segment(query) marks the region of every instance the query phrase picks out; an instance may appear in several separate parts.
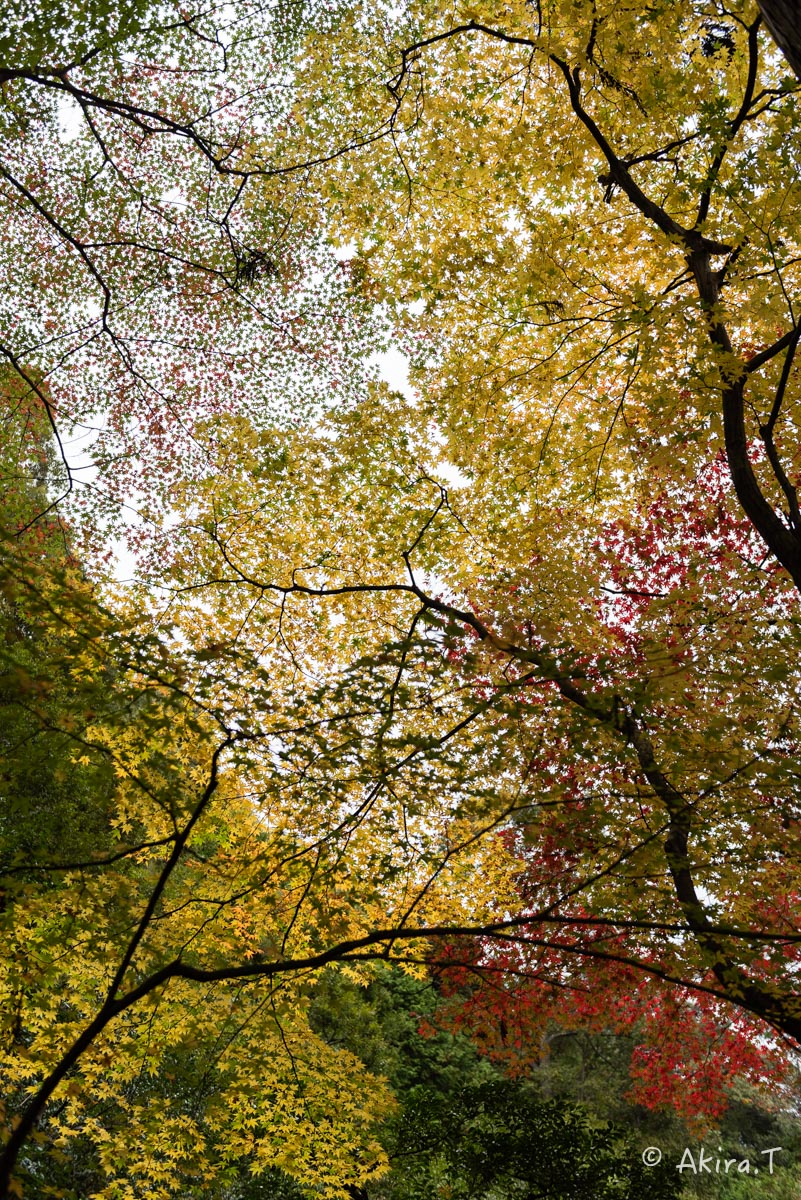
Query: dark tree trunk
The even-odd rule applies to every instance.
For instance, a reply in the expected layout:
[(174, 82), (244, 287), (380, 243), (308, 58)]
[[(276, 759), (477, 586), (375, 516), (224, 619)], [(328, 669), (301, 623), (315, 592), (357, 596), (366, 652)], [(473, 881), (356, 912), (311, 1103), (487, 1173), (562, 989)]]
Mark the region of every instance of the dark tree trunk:
[(797, 77), (801, 81), (801, 0), (758, 0), (760, 9), (768, 29)]

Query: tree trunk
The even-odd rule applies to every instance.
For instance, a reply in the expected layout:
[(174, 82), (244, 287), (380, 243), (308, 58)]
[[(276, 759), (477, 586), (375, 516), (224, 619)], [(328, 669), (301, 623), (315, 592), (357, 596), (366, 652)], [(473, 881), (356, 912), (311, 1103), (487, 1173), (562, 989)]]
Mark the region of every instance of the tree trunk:
[(758, 0), (764, 20), (775, 41), (797, 77), (801, 81), (801, 0)]

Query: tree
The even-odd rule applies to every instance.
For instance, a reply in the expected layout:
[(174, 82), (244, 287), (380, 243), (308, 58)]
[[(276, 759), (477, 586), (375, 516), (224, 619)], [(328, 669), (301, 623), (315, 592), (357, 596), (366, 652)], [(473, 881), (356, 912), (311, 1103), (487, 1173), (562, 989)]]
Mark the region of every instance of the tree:
[(799, 24), (798, 19), (799, 15), (798, 6), (786, 0), (764, 0), (760, 4), (760, 9), (766, 24), (776, 42), (797, 76), (801, 79), (801, 40), (798, 33)]
[(628, 1197), (675, 1197), (681, 1183), (671, 1171), (648, 1169), (622, 1128), (594, 1128), (585, 1114), (558, 1101), (544, 1101), (528, 1088), (506, 1084), (490, 1084), (467, 1090), (448, 1104), (423, 1094), (405, 1114), (408, 1125), (406, 1154), (416, 1156), (415, 1166), (389, 1194), (411, 1200), (429, 1195), (442, 1177), (454, 1196), (521, 1195), (559, 1200), (571, 1198)]
[[(598, 1139), (590, 1153), (595, 1165), (588, 1178), (598, 1194), (607, 1184), (634, 1195), (641, 1186), (649, 1196), (672, 1188), (686, 1200), (699, 1196), (792, 1196), (797, 1188), (797, 1119), (794, 1113), (777, 1111), (772, 1100), (765, 1109), (742, 1077), (735, 1081), (732, 1103), (723, 1119), (700, 1131), (695, 1108), (688, 1126), (673, 1110), (657, 1112), (632, 1101), (629, 1061), (637, 1058), (637, 1032), (630, 1026), (624, 1033), (568, 1031), (552, 1025), (547, 1032), (548, 1058), (531, 1070), (525, 1083), (505, 1077), (460, 1033), (443, 1029), (442, 972), (434, 983), (412, 979), (396, 970), (383, 970), (362, 987), (331, 971), (321, 979), (312, 1003), (312, 1025), (332, 1044), (353, 1049), (374, 1073), (386, 1075), (401, 1107), (382, 1134), (391, 1161), (390, 1173), (364, 1190), (368, 1195), (393, 1200), (450, 1189), (458, 1194), (468, 1181), (478, 1193), (489, 1177), (501, 1195), (524, 1186), (554, 1198), (563, 1189), (575, 1194), (587, 1185), (587, 1166), (578, 1149), (595, 1130)], [(690, 1145), (697, 1161), (701, 1145), (712, 1159), (712, 1173), (675, 1170)], [(509, 1005), (507, 1039), (538, 1033), (536, 1011), (532, 1031), (524, 1019), (516, 1023)], [(642, 1150), (656, 1146), (662, 1150), (662, 1171), (643, 1170)], [(778, 1147), (774, 1173), (765, 1171), (764, 1147)], [(729, 1172), (745, 1161), (752, 1167), (747, 1174)], [(608, 1138), (615, 1147), (614, 1155), (607, 1159)], [(714, 1158), (722, 1161), (721, 1173), (714, 1173)]]
[[(280, 132), (301, 22), (297, 5), (242, 5), (235, 11), (152, 4), (148, 1), (54, 5), (20, 0), (12, 6), (2, 59), (0, 205), (6, 230), (1, 260), (7, 282), (0, 306), (0, 356), (50, 416), (65, 477), (58, 499), (74, 533), (91, 541), (99, 526), (137, 526), (170, 508), (169, 488), (188, 475), (215, 465), (193, 442), (193, 421), (219, 411), (246, 411), (257, 423), (303, 419), (337, 386), (346, 393), (358, 385), (356, 361), (369, 341), (358, 305), (343, 302), (343, 282), (334, 256), (300, 214), (303, 173), (274, 168), (265, 132)], [(252, 178), (274, 183), (253, 199)]]
[[(533, 979), (552, 994), (581, 996), (606, 971), (611, 997), (632, 970), (738, 1008), (799, 1039), (797, 742), (799, 527), (797, 499), (797, 98), (751, 7), (667, 3), (654, 10), (510, 3), (503, 13), (373, 4), (244, 17), (230, 37), (211, 16), (164, 18), (81, 52), (70, 65), (25, 63), (6, 77), (8, 244), (8, 361), (60, 431), (104, 415), (88, 530), (97, 546), (119, 501), (138, 491), (144, 583), (122, 594), (101, 583), (88, 551), (80, 571), (10, 547), (6, 567), (8, 603), (49, 650), (45, 668), (28, 636), (8, 642), (16, 797), (28, 796), (21, 768), (27, 742), (59, 747), (41, 758), (86, 770), (98, 845), (80, 860), (14, 845), (3, 916), (23, 966), (6, 980), (11, 1118), (2, 1168), (38, 1178), (34, 1138), (92, 1137), (110, 1189), (193, 1185), (239, 1158), (340, 1194), (383, 1169), (371, 1125), (391, 1103), (381, 1084), (313, 1037), (304, 1014), (307, 987), (330, 962), (364, 973), (377, 958)], [(385, 315), (411, 346), (419, 397), (366, 383), (360, 360), (377, 343)], [(147, 1109), (136, 1081), (191, 1038), (208, 1061), (187, 1106), (173, 1094)], [(79, 104), (86, 134), (64, 143), (55, 98)], [(277, 63), (271, 92), (247, 86), (261, 53)], [(132, 1138), (153, 1148), (137, 1167), (119, 1165)], [(230, 63), (236, 94), (217, 91), (216, 55)], [(271, 1064), (269, 1090), (252, 1063)]]
[(384, 1134), (392, 1171), (369, 1189), (369, 1194), (392, 1200), (405, 1200), (439, 1191), (455, 1195), (541, 1195), (549, 1200), (582, 1195), (677, 1196), (682, 1181), (669, 1167), (657, 1172), (643, 1168), (640, 1144), (624, 1128), (631, 1109), (614, 1125), (593, 1109), (542, 1095), (536, 1083), (527, 1085), (505, 1078), (492, 1068), (463, 1035), (434, 1029), (429, 1022), (438, 1018), (438, 995), (429, 983), (387, 970), (377, 973), (366, 988), (358, 988), (334, 974), (324, 979), (314, 1001), (315, 1025), (330, 1040), (356, 1049), (373, 1070), (386, 1074), (399, 1100), (399, 1111), (390, 1121)]
[[(759, 14), (747, 6), (661, 5), (658, 13), (597, 6), (508, 6), (502, 23), (475, 7), (453, 15), (411, 5), (384, 24), (375, 5), (315, 47), (297, 145), (309, 147), (308, 126), (330, 138), (349, 98), (346, 123), (391, 121), (394, 135), (338, 162), (321, 186), (340, 237), (357, 239), (356, 284), (393, 308), (410, 339), (427, 415), (442, 438), (460, 485), (415, 545), (415, 575), (406, 590), (450, 625), (447, 632), (463, 681), (483, 699), (514, 678), (531, 716), (503, 729), (508, 762), (530, 799), (527, 899), (542, 921), (571, 923), (580, 936), (559, 941), (536, 929), (567, 956), (608, 953), (587, 940), (594, 916), (605, 914), (596, 931), (636, 930), (636, 955), (646, 969), (688, 981), (694, 970), (679, 961), (661, 933), (675, 931), (681, 959), (689, 945), (680, 930), (691, 930), (699, 957), (695, 977), (796, 1038), (801, 1030), (792, 962), (797, 935), (795, 595), (786, 577), (799, 584), (796, 84), (765, 49)], [(342, 80), (338, 109), (325, 108), (315, 82)], [(428, 570), (445, 589), (420, 586)]]
[[(216, 728), (205, 708), (188, 702), (163, 643), (102, 609), (90, 584), (62, 568), (38, 572), (7, 547), (3, 584), (12, 626), (4, 629), (2, 730), (6, 760), (2, 819), (3, 1057), (6, 1187), (21, 1195), (23, 1183), (56, 1194), (60, 1185), (91, 1188), (91, 1195), (130, 1195), (139, 1187), (200, 1186), (244, 1160), (254, 1173), (283, 1164), (306, 1184), (319, 1182), (330, 1193), (379, 1169), (384, 1158), (371, 1126), (392, 1105), (386, 1090), (345, 1051), (331, 1050), (310, 1031), (303, 1015), (308, 969), (337, 957), (316, 947), (336, 932), (337, 915), (296, 868), (306, 855), (284, 821), (265, 821), (241, 796), (229, 758), (239, 739)], [(264, 958), (294, 959), (294, 986), (249, 991), (240, 981), (259, 974)], [(178, 995), (175, 982), (203, 977), (206, 986)], [(257, 874), (249, 878), (239, 870), (246, 860)], [(171, 1003), (163, 1005), (165, 987), (171, 979)], [(18, 1160), (19, 1184), (7, 1172)]]

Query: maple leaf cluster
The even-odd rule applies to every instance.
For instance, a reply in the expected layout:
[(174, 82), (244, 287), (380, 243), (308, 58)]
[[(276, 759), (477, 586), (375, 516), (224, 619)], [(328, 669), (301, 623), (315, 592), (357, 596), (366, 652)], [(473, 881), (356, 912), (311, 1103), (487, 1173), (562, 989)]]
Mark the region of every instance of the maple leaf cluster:
[[(801, 200), (796, 34), (780, 2), (669, 0), (655, 8), (594, 2), (448, 6), (419, 0), (203, 7), (58, 3), (15, 6), (0, 65), (0, 199), (4, 220), (0, 306), (0, 625), (0, 872), (1, 1194), (112, 1197), (240, 1193), (251, 1176), (322, 1197), (361, 1197), (387, 1177), (397, 1104), (384, 1077), (311, 1015), (331, 973), (366, 994), (385, 967), (439, 983), (442, 1023), (466, 1033), (510, 1073), (528, 1073), (559, 1031), (631, 1038), (631, 1096), (646, 1107), (672, 1106), (697, 1130), (717, 1120), (743, 1080), (788, 1102), (800, 1035), (799, 590), (801, 586), (801, 397), (798, 371)], [(452, 1140), (425, 1178), (461, 1171), (458, 1133), (487, 1101), (506, 1121), (504, 1093), (476, 1087), (436, 1121)], [(485, 1185), (522, 1188), (536, 1167), (521, 1142)], [(398, 389), (381, 377), (388, 347), (405, 355), (410, 380)], [(563, 1118), (533, 1106), (544, 1131)]]

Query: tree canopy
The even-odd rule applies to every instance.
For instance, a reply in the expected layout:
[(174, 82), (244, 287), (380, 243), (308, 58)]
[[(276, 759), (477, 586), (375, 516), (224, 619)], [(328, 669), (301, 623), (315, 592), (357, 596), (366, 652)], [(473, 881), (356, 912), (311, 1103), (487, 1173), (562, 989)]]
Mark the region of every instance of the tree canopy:
[[(96, 1197), (196, 1194), (240, 1173), (283, 1172), (309, 1194), (351, 1197), (383, 1176), (390, 1160), (379, 1132), (395, 1110), (391, 1087), (352, 1050), (324, 1038), (309, 1013), (327, 967), (366, 987), (380, 963), (439, 980), (447, 1019), (515, 1070), (537, 1058), (552, 1028), (638, 1032), (639, 1098), (718, 1116), (734, 1076), (781, 1090), (800, 1038), (799, 607), (801, 572), (799, 339), (800, 88), (778, 5), (707, 0), (433, 3), (239, 3), (199, 10), (138, 2), (119, 6), (17, 6), (3, 35), (0, 180), (5, 288), (0, 299), (2, 547), (0, 895), (4, 1104), (0, 1193), (43, 1196), (83, 1187)], [(495, 1167), (480, 1115), (492, 1094), (501, 1126), (508, 1097), (477, 1086), (442, 1115), (444, 1155), (463, 1189), (524, 1186), (542, 1165), (525, 1144)], [(392, 345), (408, 358), (410, 386), (397, 391), (380, 377), (380, 354)], [(84, 1163), (87, 1183), (47, 1174), (62, 1154)], [(473, 1130), (482, 1172), (467, 1162), (453, 1124)], [(113, 578), (122, 546), (134, 578)], [(597, 1136), (574, 1114), (575, 1138)], [(602, 1158), (618, 1134), (597, 1135)]]

